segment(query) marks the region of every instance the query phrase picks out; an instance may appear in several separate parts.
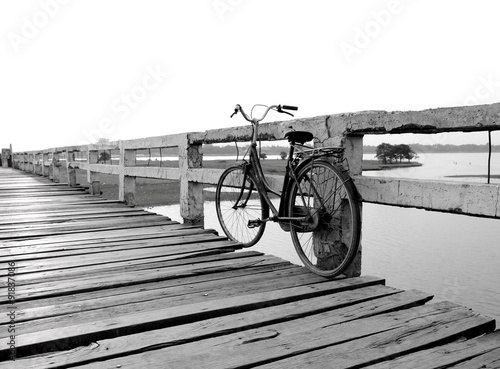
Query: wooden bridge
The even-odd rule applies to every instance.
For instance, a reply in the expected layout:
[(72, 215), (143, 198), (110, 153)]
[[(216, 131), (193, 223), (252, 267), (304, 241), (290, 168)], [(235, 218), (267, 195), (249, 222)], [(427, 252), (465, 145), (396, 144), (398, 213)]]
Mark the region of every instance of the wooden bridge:
[(433, 297), (423, 292), (398, 290), (384, 285), (384, 280), (373, 276), (327, 280), (279, 258), (253, 251), (238, 251), (238, 245), (202, 228), (180, 224), (165, 217), (132, 208), (119, 202), (104, 200), (88, 194), (86, 188), (55, 184), (46, 179), (2, 167), (0, 171), (0, 231), (2, 269), (12, 271), (4, 274), (1, 325), (0, 368), (139, 368), (150, 367), (173, 368), (247, 368), (257, 366), (267, 368), (348, 368), (355, 367), (386, 368), (400, 367), (417, 368), (478, 368), (485, 364), (500, 365), (500, 331), (493, 332), (495, 321), (449, 302), (426, 303)]
[[(65, 147), (14, 154), (14, 166), (21, 170), (0, 168), (0, 239), (2, 274), (2, 314), (0, 344), (0, 368), (155, 368), (362, 368), (500, 368), (500, 332), (495, 330), (495, 321), (451, 302), (432, 303), (430, 294), (418, 291), (405, 291), (386, 286), (384, 280), (354, 271), (351, 278), (324, 279), (284, 260), (240, 247), (210, 230), (203, 229), (202, 183), (213, 183), (219, 172), (202, 168), (201, 147), (204, 143), (247, 139), (249, 133), (247, 128), (219, 130), (114, 143), (105, 146)], [(459, 183), (370, 178), (361, 176), (360, 146), (365, 133), (422, 131), (429, 132), (488, 130), (500, 128), (500, 105), (489, 106), (406, 113), (369, 112), (263, 125), (262, 134), (266, 139), (281, 138), (286, 125), (312, 130), (316, 135), (346, 147), (351, 172), (365, 201), (492, 217), (499, 217), (499, 186), (474, 185), (474, 190)], [(136, 177), (180, 179), (181, 183), (181, 208), (184, 224), (133, 207)], [(179, 146), (179, 168), (154, 168), (137, 166), (135, 152), (140, 148)], [(99, 198), (99, 173), (120, 175), (120, 201)], [(119, 165), (98, 164), (98, 151), (119, 148)], [(86, 169), (89, 185), (83, 187), (76, 183), (75, 168)], [(73, 154), (84, 151), (86, 159), (79, 162)]]

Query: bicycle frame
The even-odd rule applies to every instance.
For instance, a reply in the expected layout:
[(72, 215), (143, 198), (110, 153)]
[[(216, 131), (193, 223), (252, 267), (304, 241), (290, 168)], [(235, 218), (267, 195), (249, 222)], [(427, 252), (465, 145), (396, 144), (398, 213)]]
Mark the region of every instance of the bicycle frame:
[[(288, 217), (284, 216), (286, 201), (286, 198), (281, 195), (286, 194), (290, 180), (297, 181), (297, 172), (296, 170), (297, 164), (294, 165), (294, 157), (295, 145), (290, 144), (289, 153), (287, 161), (282, 190), (280, 193), (271, 187), (267, 180), (261, 165), (257, 150), (257, 138), (258, 122), (254, 126), (254, 133), (249, 152), (249, 162), (244, 162), (244, 179), (243, 183), (245, 183), (247, 177), (251, 172), (256, 180), (257, 191), (261, 194), (263, 198), (273, 215), (273, 217), (269, 219), (262, 219), (262, 221), (267, 221), (271, 220), (275, 222), (286, 221), (305, 221), (311, 216), (309, 215), (298, 217)], [(279, 209), (276, 209), (269, 196), (269, 192), (281, 198)], [(305, 206), (304, 194), (301, 191), (302, 200)], [(240, 198), (236, 203), (240, 202), (243, 192), (243, 187)], [(312, 163), (314, 159), (310, 159), (311, 163)], [(316, 191), (313, 187), (313, 191), (316, 192)], [(248, 196), (249, 199), (251, 190)]]

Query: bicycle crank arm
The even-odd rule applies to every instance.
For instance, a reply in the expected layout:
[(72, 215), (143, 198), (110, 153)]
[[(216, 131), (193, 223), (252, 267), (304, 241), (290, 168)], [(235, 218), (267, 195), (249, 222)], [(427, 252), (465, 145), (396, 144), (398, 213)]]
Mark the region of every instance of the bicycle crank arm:
[(262, 219), (250, 220), (248, 222), (248, 228), (255, 228), (260, 226), (264, 223), (267, 223), (268, 221), (272, 221), (276, 222), (277, 221), (277, 217), (273, 217), (269, 218), (261, 220)]

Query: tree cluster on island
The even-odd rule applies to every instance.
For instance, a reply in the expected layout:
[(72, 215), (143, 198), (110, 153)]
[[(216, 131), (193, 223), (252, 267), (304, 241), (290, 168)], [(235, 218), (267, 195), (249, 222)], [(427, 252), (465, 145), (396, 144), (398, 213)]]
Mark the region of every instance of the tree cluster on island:
[(409, 145), (404, 144), (392, 145), (387, 143), (383, 143), (377, 146), (376, 153), (375, 157), (384, 164), (392, 163), (397, 162), (401, 162), (406, 159), (409, 163), (413, 159), (418, 157), (416, 153)]

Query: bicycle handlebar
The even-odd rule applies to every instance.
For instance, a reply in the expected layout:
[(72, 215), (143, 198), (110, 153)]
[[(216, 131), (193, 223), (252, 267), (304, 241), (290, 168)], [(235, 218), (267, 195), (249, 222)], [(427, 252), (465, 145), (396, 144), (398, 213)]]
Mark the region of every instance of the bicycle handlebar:
[(278, 112), (287, 114), (293, 116), (293, 114), (283, 110), (290, 110), (297, 111), (298, 107), (294, 106), (282, 105), (274, 105), (268, 106), (266, 110), (260, 119), (249, 117), (244, 111), (242, 107), (238, 104), (237, 104), (233, 112), (230, 117), (232, 118), (233, 116), (239, 112), (241, 112), (244, 118), (248, 121), (252, 123), (258, 123), (264, 119), (270, 110), (275, 110)]

